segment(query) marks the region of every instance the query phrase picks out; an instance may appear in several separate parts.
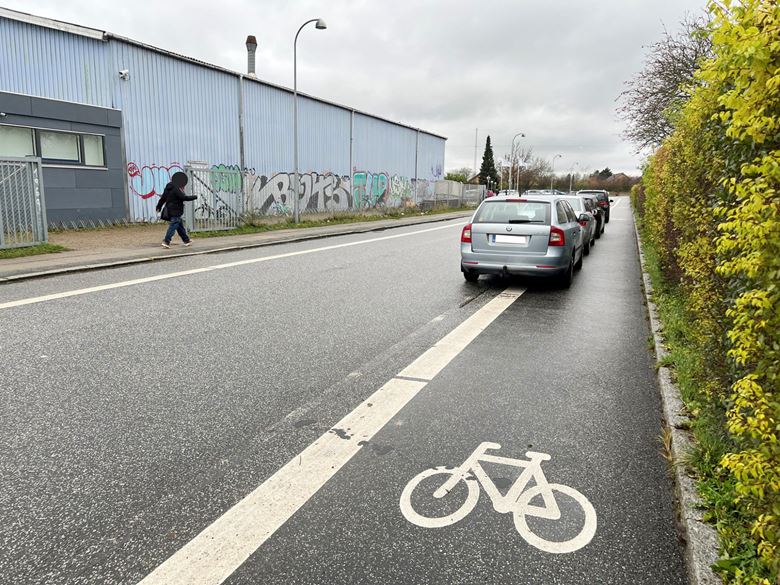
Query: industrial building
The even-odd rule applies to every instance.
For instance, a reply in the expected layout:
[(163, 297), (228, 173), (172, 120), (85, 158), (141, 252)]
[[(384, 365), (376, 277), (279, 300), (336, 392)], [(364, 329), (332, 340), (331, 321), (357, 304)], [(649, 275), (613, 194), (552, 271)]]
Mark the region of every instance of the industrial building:
[[(48, 223), (91, 220), (155, 220), (155, 204), (171, 174), (190, 165), (224, 172), (220, 189), (243, 201), (244, 207), (264, 214), (291, 207), (293, 187), (293, 91), (262, 80), (102, 31), (0, 8), (0, 157), (41, 157)], [(299, 92), (299, 130), (300, 206), (302, 210), (332, 210), (413, 204), (433, 192), (434, 182), (442, 178), (446, 138)], [(185, 91), (170, 91), (172, 81)]]

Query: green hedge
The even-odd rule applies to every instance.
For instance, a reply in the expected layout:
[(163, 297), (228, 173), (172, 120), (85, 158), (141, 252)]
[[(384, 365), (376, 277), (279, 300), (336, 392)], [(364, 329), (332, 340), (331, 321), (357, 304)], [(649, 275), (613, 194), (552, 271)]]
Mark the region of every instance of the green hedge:
[[(675, 131), (648, 161), (641, 184), (632, 191), (632, 199), (642, 222), (643, 235), (654, 250), (663, 277), (681, 298), (694, 327), (687, 328), (686, 341), (702, 363), (696, 372), (695, 390), (687, 401), (694, 417), (707, 411), (707, 425), (722, 425), (728, 452), (701, 472), (702, 493), (712, 506), (710, 513), (722, 537), (722, 559), (717, 568), (729, 583), (780, 584), (780, 358), (780, 5), (774, 0), (709, 3), (713, 19), (710, 29), (715, 57), (701, 67), (687, 103), (674, 115)], [(735, 529), (734, 518), (744, 523), (744, 530)]]

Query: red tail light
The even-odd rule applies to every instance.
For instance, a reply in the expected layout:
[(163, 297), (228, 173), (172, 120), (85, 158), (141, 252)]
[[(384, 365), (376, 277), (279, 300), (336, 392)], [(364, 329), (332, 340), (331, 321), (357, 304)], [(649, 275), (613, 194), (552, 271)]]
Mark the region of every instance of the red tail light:
[(565, 246), (565, 235), (563, 230), (551, 225), (548, 246)]
[(471, 230), (472, 225), (470, 224), (466, 224), (468, 225), (465, 225), (462, 231), (461, 240), (462, 243), (471, 243), (472, 241)]
[(600, 201), (598, 202), (600, 206), (605, 207), (603, 206), (607, 206), (610, 204), (606, 201)]

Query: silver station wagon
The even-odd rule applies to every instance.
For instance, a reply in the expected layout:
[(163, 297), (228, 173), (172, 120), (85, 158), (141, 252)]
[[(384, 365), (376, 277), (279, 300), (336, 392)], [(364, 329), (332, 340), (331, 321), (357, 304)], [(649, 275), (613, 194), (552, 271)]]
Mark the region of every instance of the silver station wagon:
[(461, 234), (461, 269), (466, 280), (470, 282), (476, 281), (480, 274), (538, 276), (549, 276), (557, 278), (563, 286), (570, 286), (574, 271), (582, 266), (583, 254), (583, 233), (577, 215), (565, 198), (552, 195), (529, 195), (524, 197), (511, 196), (493, 197), (482, 202)]

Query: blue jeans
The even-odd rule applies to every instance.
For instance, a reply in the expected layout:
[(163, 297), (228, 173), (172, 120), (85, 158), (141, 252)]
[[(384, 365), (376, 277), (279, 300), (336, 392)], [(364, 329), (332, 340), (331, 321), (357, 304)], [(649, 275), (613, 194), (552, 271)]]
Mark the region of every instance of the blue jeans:
[(186, 244), (190, 239), (183, 224), (181, 215), (175, 217), (171, 217), (170, 221), (164, 240), (166, 243), (170, 243), (174, 233), (178, 233), (181, 238)]

